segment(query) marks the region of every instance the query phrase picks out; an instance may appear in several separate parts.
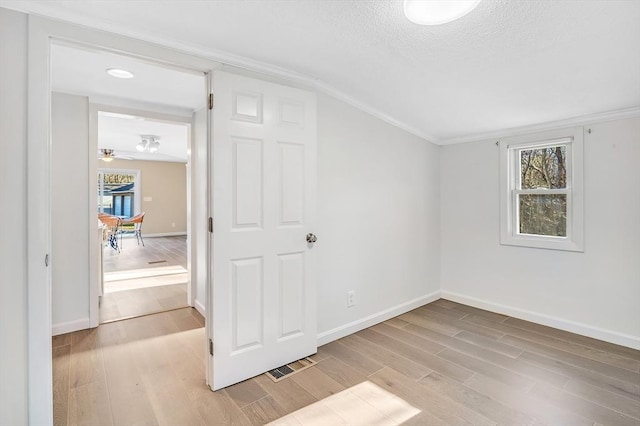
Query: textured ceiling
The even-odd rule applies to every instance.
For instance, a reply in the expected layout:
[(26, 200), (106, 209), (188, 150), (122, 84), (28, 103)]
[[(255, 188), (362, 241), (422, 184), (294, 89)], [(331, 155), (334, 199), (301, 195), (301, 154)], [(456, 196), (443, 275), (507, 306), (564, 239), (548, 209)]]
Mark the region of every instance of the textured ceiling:
[(337, 93), (434, 142), (443, 143), (512, 128), (640, 106), (640, 1), (560, 0), (542, 1), (483, 0), (476, 9), (458, 21), (435, 27), (421, 27), (410, 22), (403, 16), (401, 0), (284, 1), (278, 0), (201, 1), (175, 0), (101, 1), (97, 0), (75, 1), (38, 0), (20, 1), (1, 0), (0, 5), (59, 18), (197, 52), (234, 64), (253, 63), (257, 69), (273, 69), (304, 76), (329, 92)]

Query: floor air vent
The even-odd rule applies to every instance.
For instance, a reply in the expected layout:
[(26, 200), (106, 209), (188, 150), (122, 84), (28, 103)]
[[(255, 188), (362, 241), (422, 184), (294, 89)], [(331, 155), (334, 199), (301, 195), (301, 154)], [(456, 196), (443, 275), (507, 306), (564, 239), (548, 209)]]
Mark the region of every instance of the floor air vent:
[(311, 359), (307, 357), (269, 371), (264, 373), (275, 382), (277, 382), (305, 369), (311, 367), (317, 363)]

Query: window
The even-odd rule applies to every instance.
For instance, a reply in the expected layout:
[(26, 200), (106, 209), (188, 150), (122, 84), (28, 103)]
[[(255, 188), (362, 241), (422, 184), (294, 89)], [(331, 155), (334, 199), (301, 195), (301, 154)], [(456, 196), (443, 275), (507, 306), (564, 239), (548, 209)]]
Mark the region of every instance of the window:
[(581, 127), (554, 131), (533, 135), (506, 138), (500, 142), (501, 230), (501, 244), (574, 251), (583, 251), (583, 180), (582, 175), (583, 153), (583, 131)]
[(135, 215), (139, 209), (140, 170), (99, 169), (98, 174), (98, 194), (97, 198), (98, 204), (97, 208), (99, 212), (125, 217), (130, 217)]

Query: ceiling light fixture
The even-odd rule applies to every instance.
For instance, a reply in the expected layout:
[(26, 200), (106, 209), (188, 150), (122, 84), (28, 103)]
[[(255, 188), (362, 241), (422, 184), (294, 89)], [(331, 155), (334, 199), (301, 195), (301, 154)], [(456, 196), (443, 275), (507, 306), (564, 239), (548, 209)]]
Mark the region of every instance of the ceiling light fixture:
[(136, 146), (136, 150), (139, 152), (147, 152), (154, 153), (158, 151), (159, 147), (159, 141), (158, 143), (159, 136), (151, 135), (141, 135), (141, 140)]
[(464, 16), (473, 10), (479, 4), (481, 0), (404, 0), (404, 12), (408, 19), (413, 22), (420, 25), (439, 25), (451, 22)]
[(110, 162), (114, 160), (114, 156), (113, 151), (112, 149), (102, 149), (102, 153), (103, 155), (101, 158), (102, 161), (106, 162)]
[(134, 77), (134, 74), (131, 72), (123, 69), (113, 68), (107, 68), (106, 73), (113, 77), (124, 79), (129, 79)]

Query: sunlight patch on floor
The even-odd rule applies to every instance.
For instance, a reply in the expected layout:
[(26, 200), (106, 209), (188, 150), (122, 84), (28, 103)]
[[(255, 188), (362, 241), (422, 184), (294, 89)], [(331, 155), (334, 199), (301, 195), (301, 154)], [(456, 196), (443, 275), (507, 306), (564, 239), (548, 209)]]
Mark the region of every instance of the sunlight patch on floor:
[(354, 386), (294, 412), (268, 424), (281, 426), (288, 425), (364, 425), (368, 426), (375, 425), (399, 425), (420, 413), (420, 410), (412, 406), (402, 399), (368, 381)]
[(104, 279), (105, 283), (115, 281), (134, 279), (166, 275), (185, 273), (188, 271), (185, 268), (179, 265), (171, 265), (169, 266), (163, 266), (146, 268), (129, 270), (109, 272), (104, 272)]
[(187, 282), (187, 270), (183, 267), (178, 265), (165, 266), (139, 269), (104, 273), (104, 294), (129, 290), (178, 284), (182, 284)]

